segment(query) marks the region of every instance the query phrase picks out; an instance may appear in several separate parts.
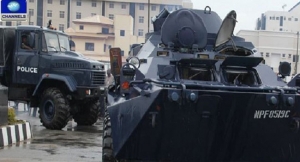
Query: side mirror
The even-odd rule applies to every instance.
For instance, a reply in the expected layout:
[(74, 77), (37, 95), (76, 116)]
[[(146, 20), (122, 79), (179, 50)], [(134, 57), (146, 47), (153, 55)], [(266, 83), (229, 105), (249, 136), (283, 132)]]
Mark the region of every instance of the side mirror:
[(279, 69), (279, 74), (283, 77), (290, 76), (291, 70), (291, 64), (288, 62), (280, 62)]
[(131, 57), (125, 60), (127, 61), (127, 62), (132, 64), (137, 68), (141, 67), (140, 66), (140, 61), (138, 57)]

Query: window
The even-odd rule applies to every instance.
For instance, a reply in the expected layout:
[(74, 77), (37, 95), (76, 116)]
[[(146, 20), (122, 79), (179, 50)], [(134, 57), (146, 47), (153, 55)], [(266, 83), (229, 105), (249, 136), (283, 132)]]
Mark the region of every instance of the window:
[(139, 16), (139, 23), (144, 23), (144, 16)]
[(91, 4), (92, 7), (97, 7), (97, 2), (94, 0), (93, 0)]
[(95, 13), (91, 13), (91, 16), (95, 16), (97, 14)]
[(298, 18), (295, 18), (295, 21), (298, 21)]
[(103, 51), (106, 52), (106, 44), (104, 44)]
[(10, 21), (6, 21), (6, 26), (12, 26), (12, 22)]
[(58, 37), (59, 35), (59, 40), (61, 51), (70, 51), (71, 49), (70, 48), (70, 44), (69, 37), (64, 35), (59, 34)]
[(298, 62), (299, 60), (297, 55), (293, 55), (293, 62)]
[(276, 20), (279, 20), (279, 17), (276, 17)]
[(81, 13), (80, 12), (76, 12), (76, 19), (81, 19)]
[(156, 6), (154, 5), (152, 5), (151, 8), (152, 11), (156, 11)]
[(263, 58), (263, 52), (260, 52), (260, 53)]
[(60, 31), (64, 31), (64, 24), (59, 24), (59, 29)]
[(88, 51), (94, 51), (94, 43), (92, 43), (86, 42), (85, 45), (85, 50)]
[(108, 49), (111, 49), (111, 45), (110, 46), (109, 44)]
[(52, 4), (52, 0), (48, 0), (48, 4)]
[(121, 56), (124, 56), (124, 51), (122, 49), (121, 54)]
[(60, 5), (65, 5), (65, 0), (60, 0)]
[(76, 4), (78, 5), (76, 6), (81, 6), (81, 0), (77, 0)]
[(109, 8), (114, 8), (114, 3), (109, 3)]
[(285, 54), (282, 54), (282, 57), (285, 57)]
[(65, 11), (60, 11), (60, 18), (64, 18), (65, 16)]
[(120, 36), (125, 36), (125, 30), (120, 30)]
[(281, 31), (282, 31), (282, 28), (278, 29)]
[(124, 3), (122, 3), (121, 6), (122, 9), (126, 9), (126, 4)]
[(102, 30), (102, 34), (109, 34), (109, 29), (108, 28), (104, 28), (103, 26)]
[(113, 19), (112, 20), (114, 19), (114, 15), (113, 14), (109, 14), (109, 19)]
[(288, 18), (288, 21), (291, 21), (291, 18)]
[(288, 58), (291, 58), (291, 54), (288, 54)]
[(143, 29), (138, 29), (138, 36), (143, 36)]
[(80, 25), (79, 28), (79, 30), (84, 30), (84, 26), (82, 25)]
[(19, 40), (21, 40), (20, 45), (19, 47), (24, 50), (30, 50), (34, 49), (36, 44), (37, 44), (38, 40), (39, 39), (34, 39), (37, 38), (37, 34), (33, 32), (28, 31), (24, 31), (19, 35), (21, 35), (21, 39)]
[(30, 3), (34, 3), (34, 0), (29, 0)]
[(29, 9), (29, 14), (30, 16), (34, 16), (34, 10), (33, 9)]
[(140, 4), (139, 7), (140, 10), (144, 10), (144, 4)]
[(42, 51), (54, 52), (61, 51), (65, 51), (65, 50), (69, 51), (70, 49), (70, 45), (68, 43), (68, 37), (63, 35), (58, 34), (60, 35), (58, 36), (57, 34), (48, 32), (44, 32), (45, 40), (46, 41), (42, 41), (43, 45), (42, 46)]
[(269, 53), (266, 53), (266, 57), (269, 57)]
[[(183, 79), (195, 80), (204, 81), (213, 81), (214, 79), (213, 74), (213, 70), (207, 67), (198, 67), (187, 65), (180, 65), (179, 72), (180, 78)], [(134, 51), (133, 49), (133, 53), (135, 53)]]
[(20, 25), (22, 25), (22, 22), (21, 21), (17, 21), (17, 26)]
[(47, 17), (52, 17), (52, 10), (47, 10)]
[(258, 78), (258, 77), (254, 70), (235, 69), (225, 69), (223, 72), (224, 78), (225, 78), (227, 83), (237, 85), (246, 85), (251, 86), (261, 84), (259, 79)]

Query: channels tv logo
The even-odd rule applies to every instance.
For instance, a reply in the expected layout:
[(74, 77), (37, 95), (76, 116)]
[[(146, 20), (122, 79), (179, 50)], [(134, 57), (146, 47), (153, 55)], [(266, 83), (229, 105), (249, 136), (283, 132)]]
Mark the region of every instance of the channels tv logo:
[(27, 0), (1, 0), (1, 20), (4, 21), (26, 21), (27, 19)]

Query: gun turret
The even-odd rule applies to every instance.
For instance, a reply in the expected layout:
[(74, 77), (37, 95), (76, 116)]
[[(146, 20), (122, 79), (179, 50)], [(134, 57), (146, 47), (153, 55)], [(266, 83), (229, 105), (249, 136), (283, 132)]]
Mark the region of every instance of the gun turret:
[(161, 33), (161, 39), (162, 43), (166, 46), (169, 46), (171, 43), (175, 49), (182, 48), (191, 48), (195, 45), (198, 49), (202, 49), (206, 46), (207, 40), (207, 31), (201, 17), (194, 12), (190, 10), (186, 9), (182, 9), (173, 12), (170, 14), (164, 22), (162, 26)]

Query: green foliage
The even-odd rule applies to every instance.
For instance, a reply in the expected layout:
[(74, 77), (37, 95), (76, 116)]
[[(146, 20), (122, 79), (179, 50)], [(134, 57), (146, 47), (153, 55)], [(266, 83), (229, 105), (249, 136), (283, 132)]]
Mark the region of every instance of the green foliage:
[(14, 124), (17, 122), (16, 118), (14, 117), (16, 117), (14, 108), (10, 107), (8, 109), (8, 123), (9, 125)]
[(24, 123), (24, 121), (20, 120), (18, 120), (17, 121), (15, 112), (14, 108), (10, 107), (8, 109), (8, 125), (19, 124)]

